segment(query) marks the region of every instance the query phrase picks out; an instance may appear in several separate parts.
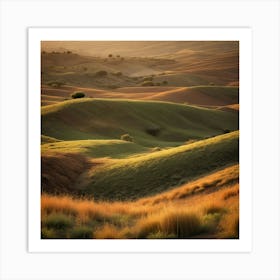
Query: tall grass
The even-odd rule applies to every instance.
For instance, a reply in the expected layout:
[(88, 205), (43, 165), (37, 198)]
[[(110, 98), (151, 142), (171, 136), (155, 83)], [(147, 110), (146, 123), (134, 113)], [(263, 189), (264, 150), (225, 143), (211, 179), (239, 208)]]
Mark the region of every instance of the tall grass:
[[(224, 189), (221, 189), (209, 194), (201, 194), (186, 199), (179, 199), (171, 201), (161, 201), (156, 204), (150, 203), (148, 204), (141, 200), (133, 202), (96, 202), (84, 199), (75, 199), (69, 196), (58, 196), (43, 194), (41, 200), (42, 230), (42, 238), (98, 238), (96, 239), (116, 238), (120, 239), (125, 238), (199, 238), (204, 235), (208, 238), (238, 238), (239, 234), (238, 224), (239, 218), (239, 211), (238, 184)], [(233, 191), (236, 195), (223, 198)]]

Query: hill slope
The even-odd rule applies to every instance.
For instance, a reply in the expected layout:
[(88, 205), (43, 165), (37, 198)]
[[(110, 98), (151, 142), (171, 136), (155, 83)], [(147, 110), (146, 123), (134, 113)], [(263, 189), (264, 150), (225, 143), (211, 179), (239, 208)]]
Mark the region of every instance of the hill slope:
[(128, 133), (134, 138), (134, 142), (143, 146), (149, 147), (160, 146), (162, 147), (179, 145), (190, 139), (204, 138), (223, 133), (224, 129), (234, 130), (238, 130), (238, 115), (228, 112), (221, 111), (165, 102), (103, 99), (82, 99), (68, 101), (53, 105), (42, 107), (42, 134), (48, 136), (62, 140), (111, 139), (120, 139), (121, 135)]
[(93, 194), (96, 199), (128, 200), (146, 196), (150, 196), (167, 190), (173, 187), (180, 185), (184, 182), (189, 182), (197, 177), (229, 164), (238, 163), (239, 155), (238, 151), (239, 147), (239, 131), (226, 134), (200, 141), (195, 143), (169, 149), (150, 154), (127, 159), (119, 160), (117, 162), (95, 168), (90, 177), (91, 182), (83, 188), (86, 194)]
[(121, 158), (135, 154), (143, 153), (145, 152), (149, 152), (149, 149), (131, 142), (119, 140), (77, 140), (75, 141), (58, 141), (54, 143), (54, 141), (50, 142), (46, 142), (41, 146), (41, 150), (42, 154), (45, 153), (69, 153), (82, 154), (91, 157), (97, 158), (102, 157)]

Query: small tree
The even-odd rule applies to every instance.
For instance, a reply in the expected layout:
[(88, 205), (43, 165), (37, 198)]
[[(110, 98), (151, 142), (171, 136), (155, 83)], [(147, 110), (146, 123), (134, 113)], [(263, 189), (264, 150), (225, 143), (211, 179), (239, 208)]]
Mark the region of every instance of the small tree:
[(101, 77), (107, 76), (108, 73), (106, 72), (108, 71), (102, 70), (98, 71), (94, 74), (96, 75), (94, 76)]
[(157, 126), (153, 126), (155, 127), (150, 127), (146, 129), (146, 132), (151, 135), (154, 136), (158, 136), (161, 130), (161, 128)]
[(132, 138), (129, 134), (125, 134), (121, 136), (121, 140), (131, 142), (133, 142), (133, 136)]
[(75, 93), (71, 94), (72, 99), (82, 98), (85, 97), (85, 93), (81, 92), (73, 92)]

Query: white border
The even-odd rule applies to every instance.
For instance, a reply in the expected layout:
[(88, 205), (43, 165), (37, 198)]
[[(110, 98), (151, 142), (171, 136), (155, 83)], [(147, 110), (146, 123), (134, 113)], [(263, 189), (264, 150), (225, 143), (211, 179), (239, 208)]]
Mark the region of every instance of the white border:
[[(28, 246), (29, 252), (250, 252), (252, 247), (252, 207), (251, 203), (252, 169), (252, 151), (251, 147), (252, 139), (252, 108), (251, 73), (252, 69), (251, 62), (252, 51), (251, 42), (251, 30), (247, 28), (174, 28), (163, 27), (165, 28), (29, 28), (29, 72), (29, 91), (29, 114), (28, 118), (29, 130), (28, 129), (29, 147), (28, 151), (29, 163), (28, 173), (29, 177), (29, 225)], [(69, 40), (73, 41), (84, 40), (118, 40), (149, 40), (153, 41), (162, 40), (168, 41), (177, 40), (204, 41), (225, 40), (236, 40), (240, 42), (240, 238), (236, 240), (112, 240), (41, 240), (40, 235), (40, 116), (40, 42), (46, 40)]]

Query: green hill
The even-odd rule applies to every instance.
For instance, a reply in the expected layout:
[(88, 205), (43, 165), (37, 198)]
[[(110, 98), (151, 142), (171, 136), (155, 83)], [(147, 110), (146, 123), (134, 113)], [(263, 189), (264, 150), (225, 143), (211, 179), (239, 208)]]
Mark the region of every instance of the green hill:
[(91, 182), (82, 189), (84, 193), (93, 195), (95, 199), (130, 200), (159, 193), (183, 184), (192, 180), (202, 175), (213, 171), (232, 163), (238, 163), (239, 157), (239, 131), (229, 133), (190, 144), (140, 156), (133, 158), (121, 159), (113, 163), (103, 165), (92, 170), (90, 177)]
[(131, 142), (119, 140), (77, 140), (75, 141), (61, 141), (54, 143), (46, 143), (41, 146), (41, 152), (44, 153), (56, 152), (59, 153), (73, 153), (82, 154), (91, 157), (97, 158), (102, 157), (121, 158), (129, 156), (140, 153), (149, 152), (149, 149)]
[(84, 99), (66, 101), (61, 103), (42, 107), (41, 111), (42, 115), (42, 134), (51, 137), (63, 140), (113, 139), (120, 139), (121, 135), (129, 133), (133, 138), (135, 143), (147, 147), (155, 147), (178, 146), (191, 139), (201, 139), (224, 133), (224, 129), (231, 130), (238, 130), (238, 115), (229, 112), (165, 102), (153, 101), (141, 101), (118, 99), (100, 99), (86, 98)]

